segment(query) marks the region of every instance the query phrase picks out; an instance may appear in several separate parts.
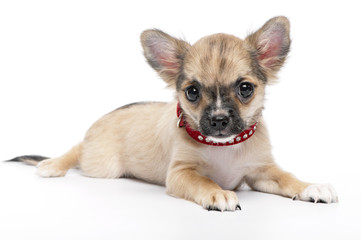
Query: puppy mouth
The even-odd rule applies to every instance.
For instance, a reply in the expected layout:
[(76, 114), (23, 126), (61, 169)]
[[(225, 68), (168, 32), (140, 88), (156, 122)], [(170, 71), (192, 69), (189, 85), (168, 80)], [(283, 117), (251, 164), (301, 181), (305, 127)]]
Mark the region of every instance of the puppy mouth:
[(219, 143), (225, 143), (230, 141), (235, 138), (237, 134), (233, 134), (226, 130), (219, 130), (215, 132), (211, 134), (210, 134), (207, 136), (211, 141)]
[(223, 138), (227, 138), (231, 136), (232, 134), (227, 131), (222, 130), (218, 131), (214, 132), (216, 133), (210, 134), (210, 137)]
[(208, 130), (208, 131), (206, 131), (202, 129), (200, 131), (204, 136), (213, 142), (218, 143), (224, 143), (228, 142), (232, 140), (241, 132), (242, 132), (241, 129), (237, 128), (237, 129), (232, 131), (232, 130), (228, 128), (226, 129), (209, 131), (209, 129), (205, 129)]
[(228, 142), (232, 140), (237, 136), (236, 134), (232, 135), (227, 135), (219, 134), (215, 136), (208, 136), (207, 138), (213, 142), (218, 143), (224, 143)]

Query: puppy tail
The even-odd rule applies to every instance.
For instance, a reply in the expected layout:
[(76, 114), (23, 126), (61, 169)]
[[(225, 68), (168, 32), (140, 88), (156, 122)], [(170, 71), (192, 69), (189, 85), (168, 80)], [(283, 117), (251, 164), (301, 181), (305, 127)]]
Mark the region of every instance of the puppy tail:
[[(72, 148), (71, 150), (67, 152), (63, 155), (57, 158), (48, 159), (50, 158), (37, 155), (30, 155), (20, 156), (7, 161), (10, 162), (23, 162), (32, 165), (36, 165), (38, 168), (38, 174), (43, 177), (57, 177), (64, 176), (69, 169), (77, 166), (79, 161), (82, 147), (81, 143)], [(47, 159), (49, 160), (42, 162)]]
[(24, 156), (19, 156), (12, 159), (5, 161), (8, 162), (21, 162), (26, 163), (26, 164), (35, 166), (40, 162), (44, 160), (48, 159), (50, 158), (38, 155), (22, 155)]

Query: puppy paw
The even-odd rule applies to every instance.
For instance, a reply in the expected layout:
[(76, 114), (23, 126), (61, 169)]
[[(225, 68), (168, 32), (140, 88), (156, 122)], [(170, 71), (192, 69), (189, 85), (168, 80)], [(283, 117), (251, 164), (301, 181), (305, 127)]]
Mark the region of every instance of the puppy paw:
[(37, 168), (38, 166), (37, 174), (41, 176), (42, 177), (60, 177), (65, 176), (65, 175), (67, 171), (60, 168), (59, 163), (55, 160), (57, 159), (47, 159), (49, 160), (45, 160), (38, 163)]
[(313, 202), (316, 203), (333, 203), (338, 202), (338, 198), (337, 194), (335, 190), (331, 184), (313, 184), (309, 186), (298, 196), (294, 197), (294, 199), (295, 199), (299, 198), (300, 200)]
[(237, 196), (233, 191), (218, 190), (209, 194), (201, 201), (201, 205), (206, 209), (210, 211), (210, 210), (223, 211), (234, 211), (238, 209), (241, 210)]

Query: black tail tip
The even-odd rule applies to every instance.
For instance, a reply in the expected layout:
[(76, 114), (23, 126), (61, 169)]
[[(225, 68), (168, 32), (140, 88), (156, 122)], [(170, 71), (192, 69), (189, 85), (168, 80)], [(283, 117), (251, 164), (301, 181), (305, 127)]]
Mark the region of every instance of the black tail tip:
[(5, 161), (8, 162), (22, 162), (27, 163), (31, 165), (36, 165), (37, 163), (46, 159), (50, 159), (47, 157), (46, 157), (38, 155), (22, 155), (24, 156), (19, 156), (12, 159)]

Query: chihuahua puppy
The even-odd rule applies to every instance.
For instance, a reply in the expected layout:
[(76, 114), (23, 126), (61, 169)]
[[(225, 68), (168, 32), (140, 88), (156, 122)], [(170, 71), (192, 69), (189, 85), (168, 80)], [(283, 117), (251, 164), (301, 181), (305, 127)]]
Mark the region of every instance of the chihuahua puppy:
[(265, 88), (275, 80), (277, 73), (283, 65), (290, 49), (289, 22), (286, 17), (275, 17), (266, 22), (260, 29), (243, 40), (231, 35), (217, 34), (202, 38), (193, 45), (169, 35), (159, 30), (147, 30), (142, 33), (141, 38), (145, 58), (167, 84), (176, 91), (175, 101), (170, 103), (149, 103), (145, 102), (126, 105), (102, 117), (89, 129), (83, 141), (61, 157), (48, 159), (38, 156), (22, 156), (12, 160), (38, 161), (38, 175), (45, 177), (57, 177), (64, 176), (69, 168), (79, 166), (85, 176), (100, 178), (110, 178), (133, 177), (152, 183), (164, 185), (170, 195), (192, 201), (209, 210), (234, 211), (240, 208), (238, 198), (234, 191), (244, 183), (254, 190), (306, 201), (330, 203), (338, 201), (337, 194), (331, 185), (312, 184), (301, 181), (278, 167), (272, 157), (270, 142), (262, 114), (264, 106)]

